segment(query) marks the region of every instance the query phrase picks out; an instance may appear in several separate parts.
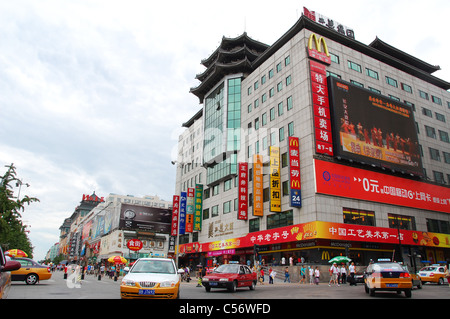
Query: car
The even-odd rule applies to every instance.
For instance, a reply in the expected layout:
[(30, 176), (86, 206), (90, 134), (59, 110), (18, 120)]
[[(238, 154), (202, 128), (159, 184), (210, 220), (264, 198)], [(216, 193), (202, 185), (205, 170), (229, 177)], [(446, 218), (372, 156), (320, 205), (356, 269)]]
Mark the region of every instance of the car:
[(202, 278), (202, 284), (208, 293), (212, 288), (227, 288), (230, 292), (235, 292), (237, 288), (244, 287), (248, 287), (252, 290), (254, 290), (256, 286), (257, 282), (257, 274), (251, 270), (248, 266), (239, 264), (223, 264), (218, 267), (212, 272)]
[(410, 298), (412, 294), (412, 282), (411, 275), (398, 263), (385, 260), (381, 260), (371, 264), (366, 268), (365, 283), (365, 291), (374, 297), (376, 291), (395, 291), (398, 293), (404, 292), (406, 297)]
[(419, 270), (419, 275), (423, 284), (428, 282), (432, 283), (436, 283), (440, 285), (444, 284), (446, 279), (445, 275), (445, 268), (444, 266), (436, 265), (432, 265), (430, 266), (426, 266)]
[(40, 264), (33, 260), (29, 258), (21, 257), (14, 257), (11, 259), (18, 262), (22, 265), (18, 270), (11, 272), (12, 277), (12, 281), (24, 281), (28, 285), (34, 285), (42, 280), (46, 280), (50, 279), (52, 275), (50, 267)]
[(364, 283), (365, 270), (358, 270), (360, 271), (356, 271), (354, 276), (355, 280), (355, 284), (360, 283)]
[(173, 259), (165, 258), (140, 258), (135, 262), (131, 268), (125, 267), (124, 271), (128, 272), (122, 280), (120, 287), (121, 299), (178, 299), (180, 296), (180, 285), (182, 269), (178, 270)]
[(18, 269), (22, 266), (16, 261), (12, 261), (9, 257), (5, 256), (1, 247), (0, 248), (0, 299), (6, 299), (8, 295), (11, 285), (11, 271), (13, 271)]

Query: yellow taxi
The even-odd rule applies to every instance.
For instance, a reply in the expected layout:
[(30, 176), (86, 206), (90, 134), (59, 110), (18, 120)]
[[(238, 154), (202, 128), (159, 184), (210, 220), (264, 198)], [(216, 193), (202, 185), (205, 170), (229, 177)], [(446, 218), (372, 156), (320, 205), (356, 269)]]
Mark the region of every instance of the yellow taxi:
[(175, 263), (172, 259), (164, 258), (140, 258), (135, 262), (131, 268), (125, 267), (123, 271), (129, 271), (122, 280), (120, 288), (121, 298), (124, 299), (177, 299), (180, 295), (180, 283), (182, 270), (177, 270)]
[(394, 291), (398, 293), (404, 292), (407, 298), (411, 298), (412, 284), (412, 279), (408, 271), (407, 271), (399, 264), (385, 259), (381, 259), (376, 262), (371, 264), (367, 267), (364, 282), (365, 280), (365, 291), (374, 297), (376, 291)]
[(446, 281), (446, 271), (445, 267), (438, 264), (432, 264), (434, 265), (424, 267), (420, 269), (419, 274), (423, 283), (429, 282), (433, 283), (437, 283), (439, 285), (443, 285)]
[(50, 268), (44, 265), (38, 263), (31, 259), (22, 257), (16, 257), (11, 259), (18, 262), (21, 264), (21, 268), (17, 270), (11, 272), (11, 281), (25, 281), (25, 283), (29, 285), (33, 285), (42, 280), (47, 280), (51, 278), (52, 274)]

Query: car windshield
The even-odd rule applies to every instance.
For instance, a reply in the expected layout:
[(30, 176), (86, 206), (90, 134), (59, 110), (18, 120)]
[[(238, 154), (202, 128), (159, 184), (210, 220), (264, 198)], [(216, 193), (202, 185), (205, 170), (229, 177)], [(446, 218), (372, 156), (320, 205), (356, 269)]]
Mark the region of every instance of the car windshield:
[(239, 269), (239, 265), (229, 264), (223, 264), (225, 265), (220, 265), (215, 271), (214, 269), (214, 273), (238, 273)]
[(404, 271), (401, 265), (396, 263), (381, 263), (377, 264), (374, 264), (373, 266), (373, 270), (376, 271)]
[(174, 274), (176, 273), (175, 268), (173, 265), (172, 261), (168, 260), (169, 261), (161, 260), (138, 260), (131, 270), (130, 273), (155, 273), (170, 274)]

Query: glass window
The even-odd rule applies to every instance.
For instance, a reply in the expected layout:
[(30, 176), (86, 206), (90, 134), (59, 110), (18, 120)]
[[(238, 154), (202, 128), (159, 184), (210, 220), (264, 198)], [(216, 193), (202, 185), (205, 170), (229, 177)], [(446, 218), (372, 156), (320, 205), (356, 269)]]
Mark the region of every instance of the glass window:
[(211, 217), (215, 217), (219, 215), (219, 212), (218, 205), (216, 205), (212, 207), (211, 210)]
[(415, 219), (414, 217), (410, 216), (397, 215), (393, 214), (388, 214), (389, 228), (399, 229), (408, 230), (416, 230)]
[(366, 75), (375, 79), (379, 80), (379, 77), (378, 72), (375, 71), (368, 68), (366, 68)]
[(285, 59), (285, 66), (288, 66), (290, 63), (290, 56), (287, 56)]
[(430, 156), (430, 157), (432, 160), (441, 161), (440, 157), (440, 153), (439, 150), (433, 148), (429, 148)]
[(294, 123), (292, 122), (291, 121), (288, 125), (288, 136), (294, 136)]
[(369, 211), (349, 208), (343, 208), (343, 217), (344, 223), (349, 224), (363, 225), (370, 226), (375, 226), (375, 214), (373, 211)]
[(362, 70), (361, 65), (358, 64), (354, 62), (350, 61), (348, 61), (348, 67), (353, 70), (358, 71), (356, 72), (362, 73)]
[(278, 105), (278, 116), (281, 116), (282, 115), (284, 110), (283, 109), (283, 102), (280, 102)]
[(287, 99), (287, 109), (288, 111), (292, 109), (293, 107), (292, 95), (291, 97), (290, 95)]
[(386, 76), (386, 83), (397, 88), (398, 86), (397, 80), (394, 79), (390, 77)]
[(409, 93), (412, 93), (412, 87), (404, 83), (401, 83), (401, 86), (402, 90), (403, 90)]
[(281, 71), (282, 69), (282, 64), (280, 63), (278, 63), (276, 67), (277, 71), (277, 73)]
[(338, 64), (340, 63), (339, 58), (339, 56), (332, 53), (328, 53), (330, 54), (331, 61)]
[(269, 71), (269, 79), (271, 79), (274, 75), (274, 70), (272, 69), (270, 70)]
[(292, 81), (291, 80), (291, 76), (290, 74), (287, 78), (286, 76), (286, 86), (289, 86), (290, 85)]
[(432, 95), (432, 101), (437, 104), (442, 105), (442, 100), (438, 97)]
[(267, 229), (272, 229), (287, 226), (293, 225), (293, 212), (294, 211), (290, 210), (285, 212), (269, 215), (267, 217)]
[(427, 93), (423, 91), (419, 90), (419, 96), (424, 99), (429, 100), (429, 98), (428, 93)]

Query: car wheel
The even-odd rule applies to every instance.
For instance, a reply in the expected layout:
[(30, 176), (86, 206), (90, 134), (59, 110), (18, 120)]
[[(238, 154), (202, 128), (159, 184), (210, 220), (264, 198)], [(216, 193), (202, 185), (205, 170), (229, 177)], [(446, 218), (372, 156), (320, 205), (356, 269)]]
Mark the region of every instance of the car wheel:
[(412, 293), (411, 289), (407, 289), (406, 291), (405, 289), (405, 295), (407, 298), (411, 298), (412, 294)]
[(35, 284), (39, 281), (39, 278), (37, 274), (31, 274), (27, 275), (25, 280), (26, 284), (30, 285), (34, 285)]
[(422, 281), (419, 281), (419, 284), (417, 286), (418, 289), (422, 289), (422, 284), (423, 286)]
[(371, 296), (375, 296), (375, 289), (369, 289), (369, 295)]
[(254, 281), (252, 281), (251, 285), (249, 287), (250, 290), (254, 290), (256, 286), (256, 282)]
[(210, 292), (211, 291), (211, 287), (209, 286), (205, 286), (205, 288), (206, 292)]
[(368, 293), (369, 293), (369, 289), (365, 283), (364, 288), (365, 286), (365, 292)]
[(229, 287), (228, 290), (231, 292), (236, 292), (237, 288), (237, 281), (233, 281)]
[(444, 282), (443, 278), (439, 278), (438, 283), (438, 285), (442, 285)]

